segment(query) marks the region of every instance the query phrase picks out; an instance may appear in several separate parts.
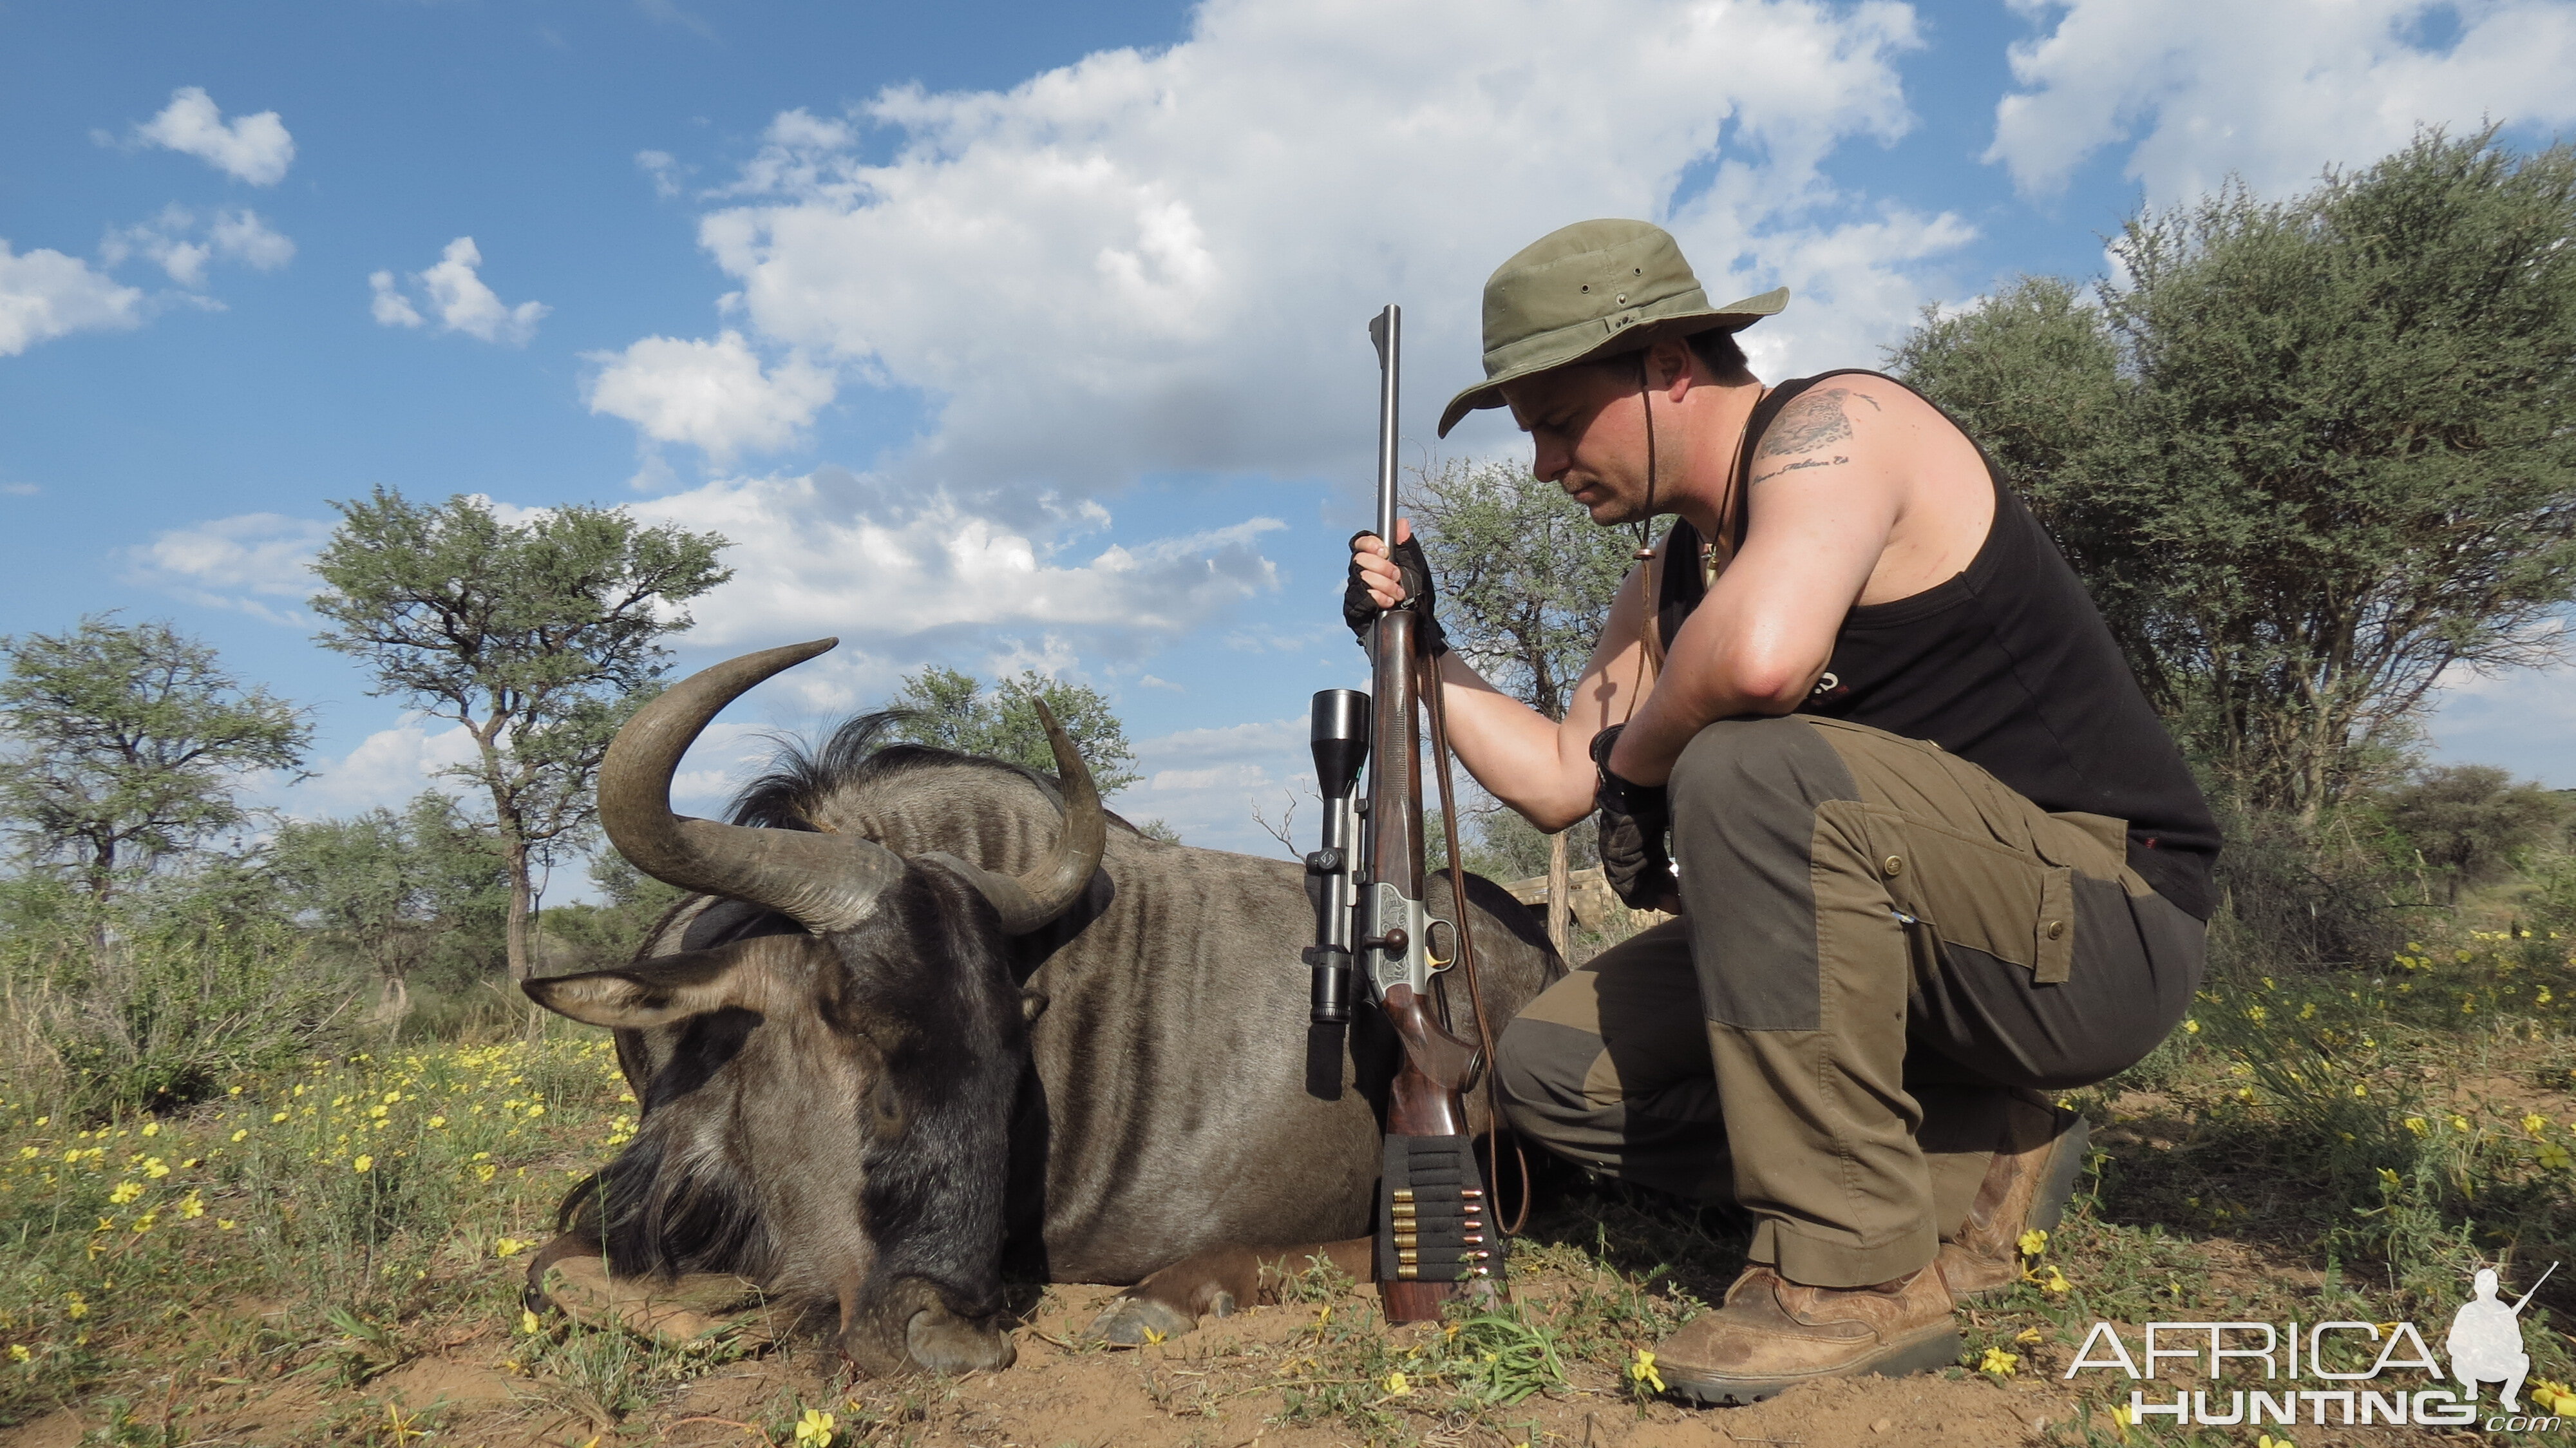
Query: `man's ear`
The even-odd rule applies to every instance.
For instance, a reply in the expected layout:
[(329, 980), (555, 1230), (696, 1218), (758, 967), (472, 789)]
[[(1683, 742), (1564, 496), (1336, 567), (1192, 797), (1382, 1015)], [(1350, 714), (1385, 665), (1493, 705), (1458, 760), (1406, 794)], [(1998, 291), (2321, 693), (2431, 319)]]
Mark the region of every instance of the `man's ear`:
[(1646, 352), (1646, 366), (1652, 386), (1666, 393), (1669, 401), (1679, 404), (1693, 386), (1703, 384), (1709, 379), (1696, 375), (1696, 361), (1685, 339), (1667, 338), (1651, 345)]
[(782, 975), (800, 953), (820, 944), (802, 934), (761, 937), (706, 950), (682, 953), (623, 968), (523, 981), (522, 988), (538, 1005), (574, 1020), (613, 1029), (643, 1029), (728, 1007), (762, 1010), (777, 997)]

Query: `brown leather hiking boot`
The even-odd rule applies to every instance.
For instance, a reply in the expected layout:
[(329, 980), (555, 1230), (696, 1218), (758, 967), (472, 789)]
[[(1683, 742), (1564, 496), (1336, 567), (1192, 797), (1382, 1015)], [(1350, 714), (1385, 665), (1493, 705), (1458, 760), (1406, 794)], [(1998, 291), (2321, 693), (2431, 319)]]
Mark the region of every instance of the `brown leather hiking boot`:
[(1954, 1299), (1971, 1302), (2000, 1296), (2023, 1276), (2019, 1239), (2027, 1230), (2053, 1231), (2058, 1225), (2087, 1151), (2088, 1128), (2082, 1116), (2015, 1091), (2002, 1145), (1995, 1154), (1965, 1223), (1942, 1244), (1936, 1264)]
[(1754, 1265), (1735, 1282), (1719, 1309), (1699, 1315), (1654, 1349), (1654, 1367), (1670, 1391), (1705, 1404), (1750, 1404), (1809, 1380), (1865, 1374), (1895, 1375), (1945, 1367), (1959, 1360), (1963, 1347), (1951, 1319), (1952, 1300), (1937, 1270), (1929, 1267), (1877, 1286), (1847, 1289), (1817, 1288), (1788, 1282), (1767, 1265)]

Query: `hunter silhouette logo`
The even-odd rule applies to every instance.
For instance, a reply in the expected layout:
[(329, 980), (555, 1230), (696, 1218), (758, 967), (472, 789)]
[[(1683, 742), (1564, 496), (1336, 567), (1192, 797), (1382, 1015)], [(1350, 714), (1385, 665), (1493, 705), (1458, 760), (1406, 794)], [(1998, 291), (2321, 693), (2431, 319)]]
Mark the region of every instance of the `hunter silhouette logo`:
[(2518, 1397), (2531, 1363), (2523, 1345), (2519, 1315), (2558, 1264), (2553, 1262), (2534, 1285), (2509, 1307), (2497, 1299), (2498, 1277), (2493, 1269), (2481, 1269), (2474, 1275), (2474, 1296), (2456, 1312), (2445, 1343), (2453, 1375), (2465, 1396), (2473, 1401), (2482, 1383), (2501, 1383), (2500, 1405), (2508, 1414), (2521, 1412)]

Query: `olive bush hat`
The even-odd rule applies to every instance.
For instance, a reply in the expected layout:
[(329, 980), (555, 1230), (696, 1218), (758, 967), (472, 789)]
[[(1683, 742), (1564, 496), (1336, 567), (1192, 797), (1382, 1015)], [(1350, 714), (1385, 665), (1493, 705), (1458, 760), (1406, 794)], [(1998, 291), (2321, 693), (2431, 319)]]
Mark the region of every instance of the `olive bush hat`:
[(1460, 392), (1444, 409), (1437, 432), (1444, 437), (1469, 411), (1502, 406), (1502, 385), (1551, 369), (1643, 348), (1660, 339), (1718, 328), (1738, 330), (1785, 308), (1790, 292), (1781, 288), (1714, 308), (1671, 235), (1661, 228), (1638, 220), (1601, 219), (1576, 223), (1553, 232), (1514, 255), (1490, 276), (1483, 293), (1484, 381)]

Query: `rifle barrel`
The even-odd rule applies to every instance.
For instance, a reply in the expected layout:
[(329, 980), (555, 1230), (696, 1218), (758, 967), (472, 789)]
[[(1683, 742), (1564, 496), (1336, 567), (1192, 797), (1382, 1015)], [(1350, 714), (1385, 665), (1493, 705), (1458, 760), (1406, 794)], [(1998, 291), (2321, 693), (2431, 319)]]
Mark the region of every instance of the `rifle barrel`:
[(2512, 1314), (2518, 1316), (2540, 1287), (2555, 1270), (2558, 1263), (2554, 1260), (2543, 1274), (2542, 1278), (2535, 1281), (2533, 1288), (2528, 1290), (2513, 1306)]
[(1380, 422), (1377, 487), (1377, 532), (1390, 548), (1394, 545), (1397, 508), (1397, 473), (1401, 328), (1400, 307), (1390, 302), (1371, 323), (1369, 330), (1381, 361)]

